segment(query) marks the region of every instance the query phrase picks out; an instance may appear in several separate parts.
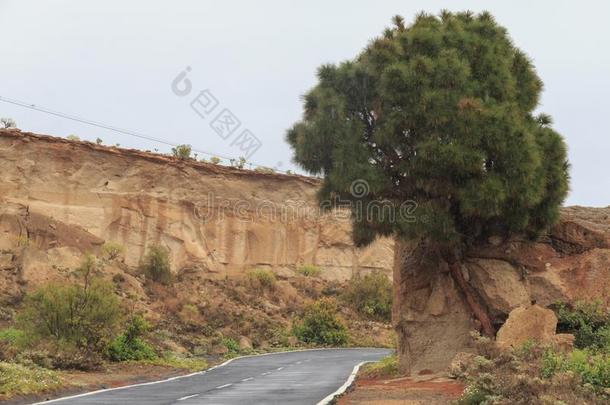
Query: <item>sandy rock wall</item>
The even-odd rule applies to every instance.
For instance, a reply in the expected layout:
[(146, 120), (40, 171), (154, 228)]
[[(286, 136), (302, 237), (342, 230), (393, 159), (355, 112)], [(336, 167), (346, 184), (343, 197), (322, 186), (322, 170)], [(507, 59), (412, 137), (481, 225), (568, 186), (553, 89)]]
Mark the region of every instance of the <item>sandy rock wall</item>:
[[(533, 303), (546, 307), (558, 301), (598, 300), (606, 305), (610, 305), (610, 208), (567, 207), (562, 210), (562, 218), (546, 237), (535, 243), (520, 240), (502, 241), (494, 240), (469, 252), (462, 264), (462, 274), (478, 294), (478, 299), (487, 310), (497, 329), (505, 322), (509, 313), (516, 308), (529, 306)], [(402, 367), (414, 373), (430, 370), (436, 371), (445, 369), (457, 352), (468, 350), (471, 343), (470, 332), (479, 328), (467, 307), (449, 272), (448, 266), (423, 243), (397, 243), (394, 274), (395, 296), (394, 320), (399, 339), (399, 349)]]
[[(316, 196), (318, 181), (306, 177), (259, 173), (191, 161), (187, 162), (156, 154), (101, 146), (86, 142), (72, 142), (62, 139), (10, 130), (0, 130), (0, 252), (0, 264), (19, 259), (22, 272), (30, 279), (51, 277), (58, 267), (71, 265), (85, 252), (97, 252), (105, 242), (111, 241), (125, 246), (127, 265), (137, 265), (150, 244), (161, 244), (171, 249), (173, 269), (198, 268), (215, 277), (238, 274), (251, 267), (266, 267), (290, 276), (299, 264), (311, 263), (323, 268), (322, 278), (344, 280), (359, 272), (379, 270), (391, 273), (394, 243), (382, 239), (366, 249), (357, 249), (352, 245), (350, 221), (345, 212), (319, 214)], [(23, 257), (16, 258), (10, 252), (19, 248)]]

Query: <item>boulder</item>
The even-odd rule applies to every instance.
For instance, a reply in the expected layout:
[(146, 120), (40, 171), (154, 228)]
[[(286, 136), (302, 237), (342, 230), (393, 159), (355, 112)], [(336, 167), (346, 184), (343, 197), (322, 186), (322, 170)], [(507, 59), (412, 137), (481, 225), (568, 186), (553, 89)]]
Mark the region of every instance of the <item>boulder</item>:
[(245, 336), (241, 336), (239, 340), (239, 346), (240, 350), (250, 350), (253, 348), (251, 340), (247, 337)]
[(553, 346), (558, 350), (564, 352), (569, 352), (573, 349), (575, 338), (575, 336), (571, 334), (556, 334), (553, 340)]
[(519, 307), (511, 311), (505, 324), (501, 327), (497, 333), (496, 340), (501, 347), (518, 347), (527, 341), (532, 340), (540, 344), (553, 344), (556, 337), (555, 333), (558, 320), (555, 314), (552, 310), (544, 308), (538, 305), (533, 305), (529, 307)]

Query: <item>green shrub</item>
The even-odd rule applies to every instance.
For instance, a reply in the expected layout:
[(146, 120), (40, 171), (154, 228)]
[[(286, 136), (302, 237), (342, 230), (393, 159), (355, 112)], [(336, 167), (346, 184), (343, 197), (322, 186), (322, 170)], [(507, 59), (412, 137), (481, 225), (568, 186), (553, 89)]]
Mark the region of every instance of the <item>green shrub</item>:
[(551, 350), (545, 351), (542, 361), (541, 371), (541, 375), (546, 378), (550, 378), (557, 373), (571, 372), (579, 375), (584, 384), (589, 384), (596, 390), (602, 392), (610, 388), (610, 356), (606, 353), (597, 353), (587, 350), (576, 349), (572, 352), (567, 354), (561, 353), (557, 353)]
[(275, 274), (271, 270), (263, 269), (255, 269), (247, 272), (247, 277), (249, 282), (252, 287), (259, 289), (274, 289), (276, 285), (277, 281)]
[(114, 260), (118, 258), (124, 254), (125, 248), (121, 244), (113, 242), (107, 242), (102, 246), (101, 251), (102, 255), (110, 260)]
[(56, 372), (33, 366), (29, 367), (23, 365), (3, 362), (0, 362), (0, 397), (5, 396), (26, 395), (53, 390), (62, 386), (62, 381)]
[(236, 354), (240, 352), (239, 344), (235, 339), (231, 338), (223, 338), (222, 341), (222, 345), (226, 347), (230, 355), (231, 354)]
[(210, 159), (210, 163), (214, 164), (215, 165), (219, 164), (221, 161), (221, 159), (219, 157), (213, 156)]
[(11, 327), (1, 330), (0, 331), (0, 360), (10, 361), (25, 348), (28, 342), (26, 334), (22, 331), (18, 329)]
[(344, 322), (338, 315), (335, 301), (328, 298), (324, 298), (309, 304), (305, 307), (302, 317), (293, 324), (293, 332), (296, 337), (304, 343), (334, 346), (344, 345), (348, 340), (347, 329)]
[(393, 378), (398, 376), (401, 374), (399, 368), (398, 357), (395, 355), (391, 355), (383, 358), (379, 361), (371, 364), (368, 364), (363, 368), (362, 375), (367, 377), (382, 378)]
[(80, 141), (80, 138), (77, 136), (73, 134), (71, 134), (66, 137), (66, 139), (67, 139), (71, 141)]
[(126, 331), (114, 339), (109, 345), (107, 355), (113, 361), (144, 360), (149, 360), (153, 359), (157, 356), (154, 351), (147, 343), (142, 340), (142, 336), (149, 330), (149, 324), (140, 316), (133, 316), (127, 324)]
[(322, 272), (319, 268), (314, 265), (309, 264), (305, 264), (305, 265), (300, 266), (297, 270), (298, 273), (304, 276), (309, 277), (317, 277)]
[(142, 263), (142, 268), (145, 275), (149, 278), (156, 282), (167, 285), (171, 284), (173, 280), (170, 266), (169, 251), (166, 249), (157, 245), (153, 245), (149, 249)]
[(71, 345), (80, 350), (92, 353), (102, 353), (114, 332), (120, 317), (120, 308), (118, 299), (114, 292), (111, 284), (92, 277), (90, 264), (88, 260), (80, 269), (84, 277), (83, 284), (52, 283), (44, 286), (25, 297), (24, 305), (18, 316), (18, 322), (22, 329), (35, 339), (46, 340), (50, 339), (60, 344)]
[(192, 149), (191, 145), (187, 145), (185, 144), (183, 145), (177, 145), (176, 147), (172, 148), (172, 152), (173, 156), (179, 159), (185, 160), (190, 159), (191, 155)]
[(27, 338), (25, 333), (21, 330), (17, 329), (13, 327), (11, 327), (4, 329), (0, 330), (0, 341), (12, 345), (17, 346), (21, 346), (27, 342)]
[(554, 306), (558, 319), (558, 331), (564, 333), (571, 333), (575, 335), (575, 347), (583, 349), (588, 348), (605, 350), (610, 352), (610, 311), (598, 302), (590, 302), (580, 301), (571, 306), (563, 303), (559, 303)]
[(370, 318), (388, 322), (391, 320), (392, 300), (392, 284), (385, 275), (380, 272), (374, 272), (361, 277), (355, 277), (351, 279), (343, 295), (344, 301), (359, 313)]

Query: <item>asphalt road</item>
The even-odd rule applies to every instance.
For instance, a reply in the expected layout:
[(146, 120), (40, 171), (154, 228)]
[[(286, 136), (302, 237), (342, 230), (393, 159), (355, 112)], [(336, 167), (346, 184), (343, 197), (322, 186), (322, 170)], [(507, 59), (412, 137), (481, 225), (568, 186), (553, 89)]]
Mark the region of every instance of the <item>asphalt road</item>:
[(80, 395), (41, 403), (63, 405), (119, 404), (123, 405), (146, 404), (180, 405), (209, 404), (316, 404), (342, 386), (347, 380), (357, 364), (367, 361), (375, 361), (389, 354), (388, 349), (327, 349), (280, 353), (239, 358), (219, 367), (187, 376), (160, 382), (143, 384)]

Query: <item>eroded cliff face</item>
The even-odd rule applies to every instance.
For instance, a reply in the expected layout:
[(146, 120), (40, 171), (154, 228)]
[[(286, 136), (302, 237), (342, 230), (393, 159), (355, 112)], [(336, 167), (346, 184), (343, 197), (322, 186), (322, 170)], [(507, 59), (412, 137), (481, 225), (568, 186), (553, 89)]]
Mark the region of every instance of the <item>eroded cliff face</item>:
[[(479, 246), (468, 253), (461, 267), (463, 276), (472, 286), (497, 327), (503, 324), (511, 310), (536, 303), (542, 306), (548, 306), (559, 301), (571, 303), (580, 300), (598, 300), (606, 306), (610, 305), (610, 208), (567, 207), (562, 209), (561, 220), (546, 237), (535, 243), (521, 240), (500, 241), (492, 239), (486, 246)], [(424, 243), (397, 243), (394, 277), (395, 285), (394, 321), (399, 338), (399, 350), (402, 367), (416, 374), (425, 370), (439, 371), (446, 368), (455, 354), (469, 349), (471, 345), (470, 332), (480, 327), (473, 318), (450, 274), (448, 266)]]
[[(306, 177), (259, 173), (191, 161), (184, 161), (161, 155), (115, 148), (10, 130), (0, 130), (0, 252), (0, 267), (20, 269), (20, 284), (34, 285), (53, 279), (61, 269), (75, 267), (85, 252), (97, 253), (104, 242), (116, 242), (126, 249), (125, 264), (136, 266), (151, 244), (159, 244), (170, 248), (173, 270), (196, 269), (217, 278), (238, 274), (249, 268), (267, 267), (289, 277), (299, 264), (310, 263), (321, 267), (323, 279), (346, 280), (356, 273), (377, 270), (391, 274), (393, 243), (389, 240), (380, 240), (368, 248), (358, 250), (352, 245), (350, 220), (344, 211), (320, 215), (316, 198), (319, 181)], [(2, 283), (11, 284), (7, 274)], [(19, 250), (19, 257), (12, 253)]]

